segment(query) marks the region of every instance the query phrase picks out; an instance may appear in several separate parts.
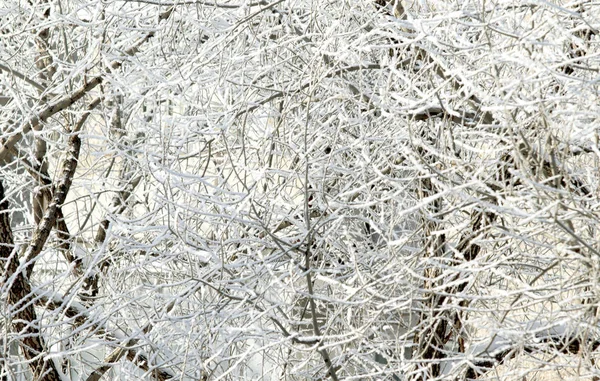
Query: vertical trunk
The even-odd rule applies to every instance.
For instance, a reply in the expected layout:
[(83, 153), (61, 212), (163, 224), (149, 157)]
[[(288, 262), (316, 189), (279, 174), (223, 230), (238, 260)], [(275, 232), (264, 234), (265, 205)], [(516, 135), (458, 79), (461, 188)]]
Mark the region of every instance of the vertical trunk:
[[(38, 177), (45, 181), (41, 181), (32, 195), (32, 199), (33, 215), (35, 224), (39, 224), (42, 219), (51, 197), (50, 187), (47, 183), (49, 182), (48, 169), (48, 163), (46, 158), (47, 146), (45, 137), (41, 136), (36, 136), (34, 141), (33, 154), (33, 170), (37, 172)], [(39, 82), (45, 90), (38, 90), (40, 99), (43, 103), (47, 103), (47, 92), (56, 71), (51, 54), (49, 53), (51, 32), (49, 27), (45, 27), (37, 33), (35, 40), (37, 48), (38, 54), (36, 58), (36, 65), (39, 70), (38, 76)], [(50, 16), (51, 8), (47, 1), (43, 2), (45, 8), (40, 16), (46, 23)], [(37, 129), (42, 130), (44, 125), (40, 125)]]
[(0, 259), (5, 262), (4, 266), (6, 270), (3, 280), (8, 282), (12, 277), (12, 281), (8, 288), (8, 303), (11, 308), (13, 331), (19, 335), (20, 345), (24, 355), (28, 361), (33, 375), (33, 380), (52, 381), (61, 379), (53, 361), (44, 359), (44, 355), (47, 350), (46, 345), (39, 331), (37, 316), (31, 298), (31, 286), (24, 274), (24, 269), (19, 270), (19, 261), (18, 256), (14, 249), (13, 234), (10, 226), (9, 207), (1, 181), (0, 183)]
[[(435, 233), (439, 230), (439, 223), (431, 217), (440, 212), (442, 208), (441, 199), (436, 199), (432, 204), (424, 225), (425, 247), (425, 257), (430, 259), (424, 271), (426, 280), (424, 284), (425, 302), (422, 308), (419, 324), (423, 328), (414, 339), (416, 346), (415, 355), (424, 361), (418, 365), (414, 380), (421, 381), (432, 379), (438, 377), (440, 373), (440, 360), (445, 357), (443, 350), (446, 343), (446, 332), (448, 328), (448, 319), (444, 314), (443, 307), (446, 297), (439, 295), (434, 291), (438, 283), (437, 279), (440, 275), (440, 269), (435, 265), (436, 259), (443, 257), (446, 241), (445, 235)], [(434, 195), (436, 191), (430, 177), (420, 180), (419, 188), (420, 198), (426, 198)]]

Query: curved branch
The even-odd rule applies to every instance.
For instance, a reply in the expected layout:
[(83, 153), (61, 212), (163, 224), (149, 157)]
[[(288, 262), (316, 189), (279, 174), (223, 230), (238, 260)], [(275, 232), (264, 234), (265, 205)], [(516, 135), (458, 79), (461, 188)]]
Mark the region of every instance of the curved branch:
[(28, 84), (34, 87), (38, 90), (40, 91), (44, 91), (46, 90), (42, 85), (31, 79), (25, 75), (11, 68), (0, 63), (0, 71), (3, 71), (8, 72), (18, 78), (22, 80)]

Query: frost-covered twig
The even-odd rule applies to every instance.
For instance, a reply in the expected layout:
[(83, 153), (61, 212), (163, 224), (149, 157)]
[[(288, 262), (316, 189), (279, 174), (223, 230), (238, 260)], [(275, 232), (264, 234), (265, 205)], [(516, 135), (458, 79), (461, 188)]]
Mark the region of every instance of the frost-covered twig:
[[(0, 163), (6, 163), (9, 159), (11, 150), (15, 147), (16, 143), (27, 133), (33, 129), (37, 129), (39, 125), (47, 120), (54, 115), (68, 108), (81, 99), (105, 80), (105, 75), (102, 74), (85, 81), (78, 89), (68, 94), (64, 95), (44, 108), (35, 115), (21, 122), (13, 134), (3, 142), (0, 151)], [(153, 31), (148, 33), (125, 51), (126, 56), (130, 56), (135, 54), (139, 51), (140, 47), (154, 36), (155, 32)], [(115, 70), (123, 66), (123, 60), (119, 60), (112, 62), (109, 66), (109, 70)], [(163, 21), (169, 17), (173, 9), (170, 8), (159, 16), (159, 21)]]
[[(107, 327), (107, 323), (110, 319), (88, 310), (86, 307), (76, 301), (70, 300), (56, 293), (40, 290), (34, 291), (36, 304), (41, 307), (53, 310), (61, 310), (67, 317), (71, 318), (77, 327), (84, 327), (91, 330), (96, 334), (104, 336), (113, 340), (105, 342), (108, 345), (115, 346), (119, 346), (118, 343), (127, 340), (125, 335), (117, 334)], [(128, 359), (141, 369), (145, 371), (151, 371), (154, 376), (159, 380), (171, 379), (175, 377), (171, 372), (160, 367), (153, 366), (146, 355), (139, 350), (130, 346), (120, 347), (114, 351), (112, 356), (116, 361), (126, 353)], [(96, 377), (100, 378), (104, 373), (110, 369), (111, 365), (106, 364), (93, 372), (89, 377)], [(150, 322), (147, 326), (149, 331), (153, 326)], [(169, 304), (171, 309), (174, 307), (174, 301)]]

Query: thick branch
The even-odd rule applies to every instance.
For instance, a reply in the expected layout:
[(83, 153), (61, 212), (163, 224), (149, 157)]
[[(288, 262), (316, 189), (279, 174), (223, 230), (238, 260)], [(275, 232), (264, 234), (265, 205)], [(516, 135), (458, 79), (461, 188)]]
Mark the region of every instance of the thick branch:
[(52, 359), (44, 359), (48, 348), (39, 330), (37, 317), (34, 307), (31, 302), (32, 294), (31, 286), (20, 267), (18, 256), (15, 249), (9, 215), (10, 211), (2, 183), (0, 180), (0, 259), (4, 264), (4, 275), (1, 283), (9, 282), (8, 289), (8, 303), (11, 309), (13, 331), (19, 336), (19, 342), (25, 357), (28, 361), (33, 375), (33, 379), (41, 381), (57, 381), (62, 380)]
[(32, 239), (24, 255), (25, 259), (28, 263), (27, 268), (27, 275), (31, 276), (35, 262), (35, 258), (42, 250), (50, 233), (56, 222), (57, 210), (65, 201), (74, 177), (78, 162), (81, 144), (78, 131), (75, 131), (73, 135), (69, 138), (69, 150), (63, 164), (63, 174), (53, 193), (53, 199), (46, 211), (42, 220), (35, 229)]
[[(62, 209), (62, 204), (66, 197), (66, 193), (63, 195), (57, 194), (55, 190), (55, 195), (60, 196), (63, 200), (59, 203), (51, 203), (50, 206), (55, 207), (54, 212), (54, 216), (47, 215), (47, 223), (51, 223), (53, 218), (54, 219), (58, 237), (61, 241), (60, 247), (67, 260), (71, 263), (75, 265), (74, 271), (79, 274), (82, 270), (81, 267), (82, 263), (80, 259), (73, 256), (70, 250), (70, 237), (69, 230), (64, 219), (64, 215)], [(102, 98), (98, 97), (88, 105), (86, 111), (82, 114), (72, 130), (72, 132), (77, 133), (80, 131), (90, 115), (92, 110), (96, 108), (100, 103)], [(47, 169), (43, 168), (39, 171), (35, 171), (31, 168), (35, 179), (47, 189), (52, 188), (50, 177), (47, 172)], [(43, 216), (38, 223), (38, 229), (46, 228), (41, 224), (45, 224)], [(77, 157), (75, 157), (70, 165), (76, 167), (77, 163)], [(47, 208), (44, 214), (52, 213), (51, 209)], [(61, 187), (60, 183), (54, 188), (59, 191)], [(48, 201), (52, 197), (48, 196)], [(33, 243), (36, 236), (34, 232), (34, 238)], [(39, 239), (43, 238), (39, 235)], [(68, 194), (68, 187), (66, 191)], [(34, 256), (38, 254), (31, 254)], [(72, 179), (69, 181), (69, 185)]]

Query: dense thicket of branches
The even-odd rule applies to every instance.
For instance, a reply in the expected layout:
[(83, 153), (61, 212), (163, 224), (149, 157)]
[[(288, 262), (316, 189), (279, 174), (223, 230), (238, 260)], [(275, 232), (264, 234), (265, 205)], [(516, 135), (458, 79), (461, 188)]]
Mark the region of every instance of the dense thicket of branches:
[(0, 377), (9, 380), (177, 379), (182, 380), (327, 380), (598, 379), (600, 260), (599, 224), (599, 4), (590, 1), (416, 0), (313, 1), (309, 0), (239, 1), (0, 1), (0, 214), (1, 302)]

